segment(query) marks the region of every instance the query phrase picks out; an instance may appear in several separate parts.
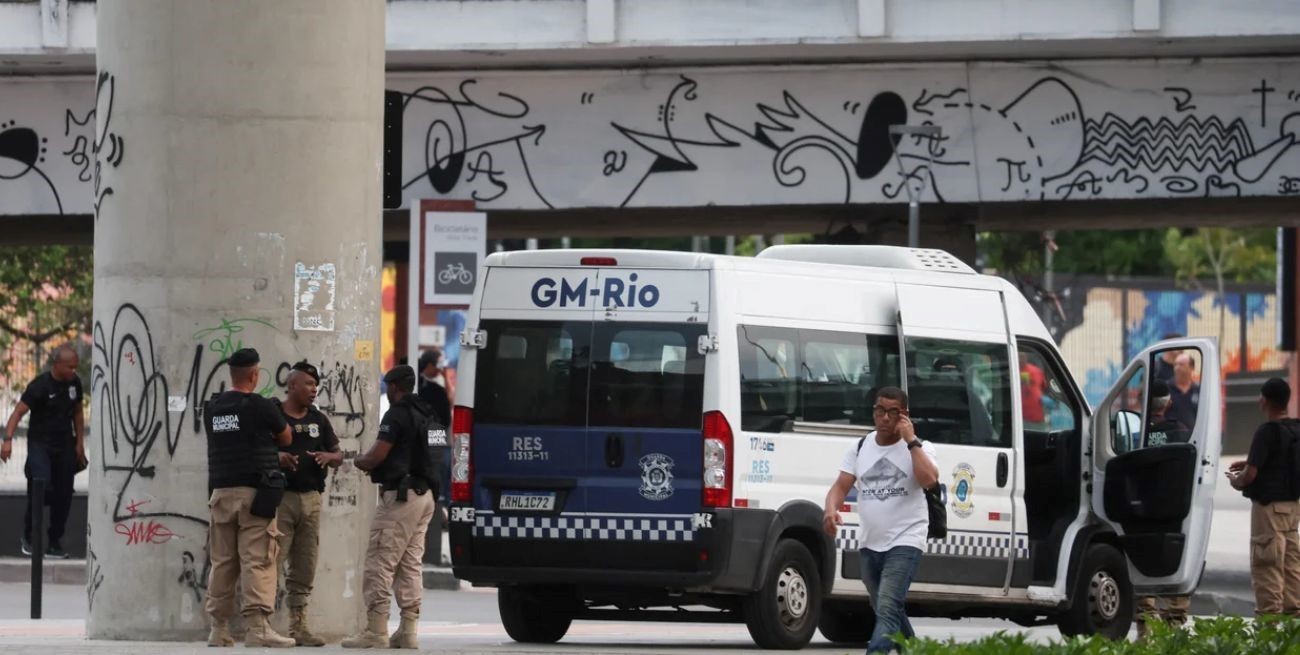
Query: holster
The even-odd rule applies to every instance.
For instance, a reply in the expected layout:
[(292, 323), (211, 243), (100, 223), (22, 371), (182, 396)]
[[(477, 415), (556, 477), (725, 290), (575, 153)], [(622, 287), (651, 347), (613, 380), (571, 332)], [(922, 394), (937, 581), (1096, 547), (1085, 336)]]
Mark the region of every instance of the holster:
[(280, 470), (261, 473), (256, 488), (256, 492), (249, 510), (252, 515), (263, 518), (275, 518), (278, 507), (282, 500), (286, 486), (286, 478)]
[(408, 475), (402, 478), (398, 483), (397, 487), (395, 500), (398, 502), (407, 502), (408, 498), (408, 490), (410, 489), (412, 477)]

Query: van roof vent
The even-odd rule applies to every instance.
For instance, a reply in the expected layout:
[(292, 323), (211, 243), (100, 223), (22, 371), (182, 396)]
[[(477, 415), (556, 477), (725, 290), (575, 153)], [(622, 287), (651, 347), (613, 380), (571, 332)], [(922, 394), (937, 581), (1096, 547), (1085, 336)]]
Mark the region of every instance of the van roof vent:
[(943, 250), (874, 245), (789, 245), (769, 247), (758, 254), (758, 258), (870, 267), (921, 270), (967, 274), (976, 274), (975, 270), (954, 256)]

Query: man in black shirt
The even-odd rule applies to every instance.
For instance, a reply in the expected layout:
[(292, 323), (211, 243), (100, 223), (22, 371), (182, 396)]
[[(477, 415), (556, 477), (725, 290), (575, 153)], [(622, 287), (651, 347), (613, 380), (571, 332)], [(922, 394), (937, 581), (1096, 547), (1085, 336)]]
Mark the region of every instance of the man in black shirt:
[(435, 416), (442, 425), (449, 425), (451, 409), (448, 394), (444, 386), (446, 378), (443, 371), (441, 350), (431, 349), (423, 352), (419, 360), (419, 367), (420, 379), (418, 387), (418, 397), (434, 411)]
[(242, 585), (242, 612), (247, 626), (246, 647), (293, 647), (296, 641), (275, 633), (268, 621), (276, 602), (278, 533), (275, 512), (278, 502), (276, 484), (283, 491), (283, 476), (280, 472), (278, 447), (292, 444), (292, 432), (278, 408), (255, 392), (258, 387), (260, 357), (255, 350), (246, 348), (234, 352), (229, 359), (231, 389), (208, 400), (203, 413), (207, 437), (210, 498), (209, 549), (211, 563), (205, 608), (212, 622), (208, 646), (234, 646), (228, 625), (236, 610), (236, 584)]
[(1268, 420), (1255, 431), (1247, 460), (1232, 463), (1227, 475), (1232, 485), (1252, 501), (1251, 520), (1251, 573), (1256, 599), (1256, 615), (1300, 615), (1300, 535), (1296, 532), (1300, 524), (1300, 504), (1292, 490), (1292, 476), (1299, 474), (1294, 468), (1293, 448), (1300, 447), (1300, 422), (1286, 415), (1292, 389), (1281, 378), (1271, 378), (1262, 385), (1259, 405)]
[(1148, 425), (1146, 435), (1146, 446), (1151, 447), (1174, 443), (1187, 443), (1191, 437), (1190, 427), (1167, 415), (1172, 405), (1170, 388), (1163, 380), (1153, 379), (1150, 384), (1149, 397), (1149, 410)]
[[(433, 487), (436, 478), (428, 444), (446, 440), (445, 426), (437, 425), (431, 410), (414, 393), (416, 374), (410, 366), (401, 365), (391, 370), (384, 376), (390, 407), (381, 420), (378, 439), (365, 455), (354, 460), (357, 467), (370, 473), (372, 481), (381, 485), (381, 500), (372, 523), (363, 579), (363, 596), (367, 611), (367, 627), (363, 632), (341, 642), (344, 648), (418, 648), (417, 627), (423, 593), (422, 566), (427, 528), (435, 509)], [(385, 634), (392, 596), (396, 596), (401, 613), (401, 626), (391, 638)]]
[(53, 352), (51, 370), (35, 378), (26, 388), (7, 423), (0, 452), (0, 461), (8, 461), (12, 454), (12, 441), (22, 417), (30, 411), (27, 458), (24, 472), (27, 478), (27, 502), (21, 539), (22, 554), (31, 555), (31, 527), (33, 511), (41, 511), (32, 496), (33, 480), (46, 481), (45, 503), (51, 507), (45, 556), (63, 559), (69, 558), (61, 545), (73, 496), (74, 476), (87, 465), (84, 443), (83, 387), (76, 373), (80, 358), (71, 346), (62, 346)]
[(319, 383), (319, 375), (316, 367), (306, 362), (300, 362), (292, 367), (288, 377), (286, 398), (279, 406), (293, 434), (293, 444), (280, 447), (280, 463), (286, 477), (286, 492), (277, 514), (277, 527), (282, 534), (279, 539), (281, 571), (288, 564), (285, 586), (291, 619), (289, 636), (300, 646), (324, 646), (324, 640), (312, 634), (306, 619), (306, 608), (313, 587), (318, 553), (321, 501), (327, 477), (327, 467), (337, 467), (343, 462), (337, 438), (328, 417), (313, 406)]

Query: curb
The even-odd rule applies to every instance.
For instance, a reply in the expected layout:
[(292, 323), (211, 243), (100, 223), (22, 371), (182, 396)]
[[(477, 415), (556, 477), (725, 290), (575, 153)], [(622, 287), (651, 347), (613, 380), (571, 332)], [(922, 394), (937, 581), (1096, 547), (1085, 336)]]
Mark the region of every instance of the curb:
[[(67, 584), (86, 585), (86, 561), (81, 559), (55, 560), (46, 559), (43, 564), (43, 571), (42, 578), (45, 584)], [(31, 579), (31, 561), (27, 558), (2, 558), (0, 562), (0, 583), (29, 583)]]
[[(86, 585), (86, 560), (71, 560), (45, 560), (43, 567), (43, 580), (45, 584)], [(450, 568), (425, 565), (422, 572), (423, 588), (431, 590), (446, 590), (455, 591), (460, 589), (460, 582), (453, 574)], [(31, 579), (31, 561), (24, 558), (2, 558), (0, 562), (0, 583), (29, 583)]]

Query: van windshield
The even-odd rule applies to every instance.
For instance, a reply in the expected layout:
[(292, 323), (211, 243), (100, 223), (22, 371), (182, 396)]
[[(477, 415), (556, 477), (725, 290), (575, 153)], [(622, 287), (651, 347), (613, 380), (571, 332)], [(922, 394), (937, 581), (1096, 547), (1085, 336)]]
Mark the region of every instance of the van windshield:
[(619, 426), (637, 428), (699, 428), (702, 414), (704, 359), (697, 351), (698, 337), (707, 332), (704, 324), (604, 323), (541, 321), (483, 321), (482, 328), (488, 332), (488, 343), (478, 357), (475, 396), (475, 421), (498, 424), (582, 426)]

